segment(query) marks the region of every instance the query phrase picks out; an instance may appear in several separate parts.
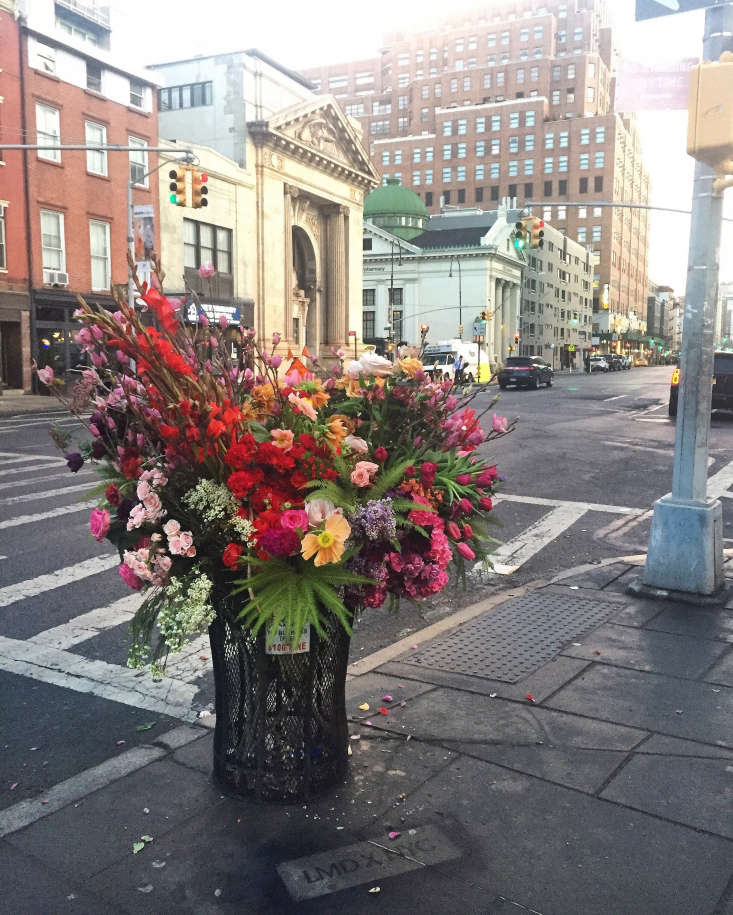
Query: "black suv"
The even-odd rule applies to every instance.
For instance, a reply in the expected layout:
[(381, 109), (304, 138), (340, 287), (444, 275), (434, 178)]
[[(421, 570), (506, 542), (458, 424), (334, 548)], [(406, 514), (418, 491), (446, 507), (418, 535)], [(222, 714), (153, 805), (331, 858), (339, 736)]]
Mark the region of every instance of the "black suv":
[(532, 356), (507, 357), (504, 368), (498, 373), (498, 382), (501, 389), (505, 389), (509, 385), (513, 384), (519, 387), (527, 387), (536, 389), (543, 383), (551, 387), (554, 373), (552, 367), (540, 357)]
[[(733, 410), (733, 352), (714, 352), (712, 399), (711, 409), (719, 408)], [(675, 368), (671, 377), (668, 413), (670, 417), (675, 417), (677, 413), (679, 387), (681, 376), (679, 368)]]

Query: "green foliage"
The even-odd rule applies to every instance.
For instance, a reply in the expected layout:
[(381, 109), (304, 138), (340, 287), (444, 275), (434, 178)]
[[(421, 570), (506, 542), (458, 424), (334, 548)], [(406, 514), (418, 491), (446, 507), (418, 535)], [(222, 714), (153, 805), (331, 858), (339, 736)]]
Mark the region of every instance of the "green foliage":
[(291, 648), (295, 648), (306, 623), (311, 623), (320, 636), (325, 636), (323, 625), (325, 614), (333, 614), (350, 634), (352, 614), (338, 594), (346, 586), (374, 584), (373, 580), (348, 572), (342, 565), (330, 563), (319, 567), (298, 557), (289, 561), (274, 559), (263, 560), (253, 557), (244, 558), (255, 570), (253, 576), (235, 581), (233, 595), (249, 589), (251, 597), (238, 614), (237, 620), (244, 627), (256, 633), (267, 624), (267, 642), (273, 641), (281, 624), (292, 634)]
[(377, 500), (382, 498), (388, 491), (397, 487), (403, 480), (406, 469), (413, 463), (413, 459), (405, 459), (397, 462), (377, 475), (373, 484), (369, 489), (369, 500)]

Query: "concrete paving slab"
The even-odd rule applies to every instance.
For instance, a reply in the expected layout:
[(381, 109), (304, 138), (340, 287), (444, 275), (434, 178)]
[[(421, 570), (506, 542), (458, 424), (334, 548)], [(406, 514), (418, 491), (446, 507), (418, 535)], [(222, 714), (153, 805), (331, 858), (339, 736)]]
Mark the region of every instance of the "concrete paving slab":
[(726, 802), (726, 798), (730, 799), (733, 782), (733, 766), (725, 759), (701, 759), (692, 757), (638, 756), (633, 757), (602, 793), (601, 797), (682, 823), (697, 829), (702, 829), (733, 840), (733, 817), (731, 813), (731, 804)]
[(636, 601), (627, 605), (618, 613), (609, 618), (609, 622), (621, 625), (625, 625), (635, 627), (643, 627), (652, 619), (663, 612), (664, 603), (656, 601)]
[(720, 684), (733, 688), (733, 650), (716, 663), (705, 675), (703, 679), (709, 682)]
[(154, 763), (127, 776), (90, 795), (86, 798), (8, 837), (7, 841), (19, 850), (39, 858), (60, 871), (72, 873), (81, 880), (103, 870), (122, 857), (133, 856), (133, 843), (143, 835), (152, 835), (154, 841), (192, 816), (217, 804), (221, 794), (197, 773), (165, 759)]
[(731, 723), (733, 719), (733, 689), (721, 687), (721, 693), (713, 693), (709, 684), (678, 679), (663, 675), (601, 665), (594, 665), (549, 700), (548, 706), (554, 708), (664, 734), (726, 746), (733, 746)]
[(613, 563), (601, 566), (596, 569), (588, 569), (577, 575), (563, 579), (562, 584), (568, 587), (572, 586), (576, 586), (583, 589), (604, 589), (611, 583), (630, 570), (633, 567), (626, 563)]
[(523, 701), (528, 693), (534, 696), (537, 703), (542, 701), (580, 673), (589, 663), (580, 660), (559, 656), (514, 684), (447, 671), (430, 669), (397, 661), (383, 666), (379, 670), (394, 675), (404, 681), (408, 678), (419, 678), (431, 684), (451, 687), (486, 696), (495, 693), (501, 697)]
[(454, 864), (455, 879), (465, 888), (461, 909), (444, 907), (450, 898), (445, 889), (425, 873), (425, 898), (431, 899), (424, 911), (486, 912), (488, 901), (500, 896), (547, 915), (606, 915), (623, 912), (638, 915), (696, 915), (713, 910), (730, 876), (731, 842), (594, 798), (486, 763), (460, 758), (408, 799), (422, 814), (443, 812), (465, 825), (473, 852), (472, 859)]
[(726, 640), (733, 643), (733, 610), (725, 608), (705, 608), (684, 604), (675, 604), (671, 606), (665, 606), (661, 613), (656, 616), (648, 623), (647, 628), (700, 638)]
[(645, 731), (594, 721), (590, 719), (558, 712), (525, 702), (521, 704), (496, 698), (481, 698), (464, 692), (448, 689), (440, 689), (433, 693), (418, 697), (403, 708), (394, 709), (389, 715), (372, 719), (374, 727), (427, 740), (456, 743), (490, 743), (506, 746), (535, 746), (539, 740), (550, 747), (629, 750), (647, 736)]
[[(401, 701), (409, 701), (420, 695), (436, 688), (434, 684), (392, 677), (380, 672), (375, 672), (350, 679), (346, 685), (346, 695), (347, 713), (351, 719), (368, 719), (379, 712), (380, 707), (398, 707)], [(365, 710), (358, 708), (363, 704), (369, 705), (369, 709)]]
[(728, 749), (710, 744), (657, 735), (653, 735), (633, 752), (640, 754), (657, 754), (671, 756), (691, 756), (703, 758), (718, 758), (733, 759), (733, 748)]
[(602, 625), (586, 638), (581, 645), (569, 645), (564, 650), (564, 654), (600, 663), (625, 666), (641, 670), (669, 674), (691, 679), (697, 678), (714, 663), (727, 648), (726, 643), (682, 636), (665, 632), (614, 625)]
[(485, 760), (511, 769), (593, 795), (628, 755), (627, 750), (606, 750), (558, 747), (550, 745), (534, 746), (516, 746), (506, 747), (483, 743), (449, 742), (445, 745), (469, 756)]
[[(27, 799), (37, 797), (53, 786), (132, 747), (147, 744), (179, 725), (179, 721), (86, 693), (81, 693), (7, 672), (0, 672), (0, 717), (2, 721), (2, 735), (0, 739), (0, 810)], [(140, 732), (135, 728), (155, 721), (154, 727)]]
[(213, 764), (213, 731), (205, 737), (199, 739), (176, 751), (172, 757), (175, 762), (208, 776), (212, 774)]
[(0, 884), (2, 891), (0, 906), (4, 912), (22, 915), (34, 913), (53, 913), (57, 915), (98, 915), (102, 911), (115, 915), (101, 899), (89, 893), (85, 887), (80, 886), (80, 879), (72, 872), (59, 872), (50, 867), (47, 862), (20, 852), (4, 841), (0, 841)]

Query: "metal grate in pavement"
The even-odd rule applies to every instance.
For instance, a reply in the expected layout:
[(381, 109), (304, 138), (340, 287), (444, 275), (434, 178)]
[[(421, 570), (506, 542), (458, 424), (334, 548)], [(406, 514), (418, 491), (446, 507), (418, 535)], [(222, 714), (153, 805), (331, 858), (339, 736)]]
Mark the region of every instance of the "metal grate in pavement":
[(485, 616), (465, 625), (450, 635), (404, 657), (406, 663), (512, 683), (517, 682), (554, 658), (567, 643), (601, 624), (620, 608), (618, 604), (600, 600), (570, 597), (566, 595), (538, 591), (528, 595), (507, 601)]

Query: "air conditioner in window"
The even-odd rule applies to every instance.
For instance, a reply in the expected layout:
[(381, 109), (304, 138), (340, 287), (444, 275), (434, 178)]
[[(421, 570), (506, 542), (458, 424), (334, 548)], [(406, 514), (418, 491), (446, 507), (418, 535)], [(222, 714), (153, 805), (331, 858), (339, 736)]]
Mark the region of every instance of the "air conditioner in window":
[(69, 278), (66, 272), (50, 270), (44, 270), (43, 273), (44, 283), (49, 285), (58, 286), (68, 286), (69, 282)]

